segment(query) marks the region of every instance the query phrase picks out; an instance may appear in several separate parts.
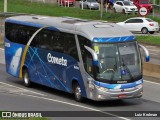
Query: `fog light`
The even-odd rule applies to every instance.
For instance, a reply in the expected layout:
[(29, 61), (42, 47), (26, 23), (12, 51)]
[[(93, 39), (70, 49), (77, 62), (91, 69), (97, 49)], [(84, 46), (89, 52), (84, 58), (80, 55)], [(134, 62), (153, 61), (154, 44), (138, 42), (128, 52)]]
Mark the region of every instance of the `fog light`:
[(103, 87), (97, 86), (96, 87), (97, 89), (101, 91), (106, 92), (108, 91), (108, 89)]
[(98, 95), (98, 99), (102, 98), (102, 95)]

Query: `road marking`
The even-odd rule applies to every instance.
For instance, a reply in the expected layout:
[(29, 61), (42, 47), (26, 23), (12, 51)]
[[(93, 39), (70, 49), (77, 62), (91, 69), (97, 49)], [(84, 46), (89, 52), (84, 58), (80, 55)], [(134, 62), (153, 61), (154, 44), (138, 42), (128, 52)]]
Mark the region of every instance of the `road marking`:
[(149, 49), (149, 48), (147, 49), (151, 52), (159, 52), (159, 49)]
[(148, 54), (153, 55), (159, 55), (159, 53), (151, 53), (151, 52)]
[(147, 47), (154, 48), (158, 48), (160, 47), (148, 45), (144, 45)]
[(36, 92), (29, 90), (19, 87), (12, 85), (2, 82), (0, 82), (1, 84), (10, 86), (18, 89), (28, 91), (32, 93), (37, 94), (43, 96), (48, 96), (41, 93)]
[(81, 105), (71, 103), (62, 101), (49, 98), (37, 96), (25, 94), (23, 94), (21, 95), (28, 96), (32, 97), (46, 100), (59, 103), (65, 104), (73, 106), (82, 108), (90, 110), (95, 111), (108, 115), (119, 118), (125, 120), (132, 120), (130, 119), (116, 115), (108, 112), (104, 112), (100, 110), (89, 107), (88, 107)]
[(160, 85), (160, 83), (150, 81), (146, 80), (143, 81), (154, 84)]
[(3, 50), (4, 51), (3, 47), (2, 49), (1, 47), (0, 50)]

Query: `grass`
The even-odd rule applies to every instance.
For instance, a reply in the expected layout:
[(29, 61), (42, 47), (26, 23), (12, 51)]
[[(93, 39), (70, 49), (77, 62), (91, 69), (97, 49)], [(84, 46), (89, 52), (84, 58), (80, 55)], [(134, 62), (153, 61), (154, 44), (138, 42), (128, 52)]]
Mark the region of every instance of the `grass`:
[(0, 47), (3, 47), (4, 45), (3, 35), (1, 33), (0, 35)]
[[(100, 11), (96, 10), (81, 10), (78, 6), (77, 8), (71, 7), (70, 8), (66, 7), (62, 7), (55, 4), (47, 4), (35, 2), (30, 3), (32, 2), (25, 0), (8, 0), (8, 12), (16, 12), (21, 13), (36, 14), (40, 15), (57, 16), (66, 16), (82, 18), (87, 19), (99, 20), (100, 18)], [(102, 20), (116, 22), (123, 21), (131, 17), (139, 16), (138, 14), (136, 15), (131, 14), (129, 15), (124, 15), (120, 13), (113, 14), (112, 12), (107, 12), (109, 13), (103, 12), (103, 16)], [(3, 0), (1, 0), (0, 3), (0, 11), (3, 11)], [(160, 24), (160, 19), (159, 19), (155, 17), (155, 18), (152, 19), (156, 19)]]
[[(112, 11), (108, 12), (109, 13), (103, 12), (103, 18), (101, 19), (100, 16), (100, 11), (96, 10), (82, 10), (79, 8), (70, 7), (70, 8), (58, 6), (59, 5), (47, 4), (34, 2), (30, 3), (32, 2), (25, 0), (8, 0), (8, 12), (26, 13), (31, 14), (45, 15), (52, 16), (67, 16), (81, 18), (86, 19), (99, 20), (99, 19), (103, 20), (111, 22), (118, 22), (123, 21), (131, 17), (136, 17), (140, 15), (136, 14), (137, 15), (132, 14), (126, 15), (119, 13), (114, 14)], [(136, 36), (140, 43), (141, 42), (156, 45), (160, 45), (160, 37), (158, 36), (154, 37), (150, 36)], [(155, 17), (153, 18), (151, 14), (150, 16), (146, 16), (150, 18), (151, 18), (156, 21), (160, 23), (160, 19), (159, 17)], [(1, 0), (0, 3), (0, 11), (3, 11), (3, 0)], [(2, 41), (0, 37), (0, 46), (4, 45), (3, 44), (3, 39)]]
[(136, 36), (137, 40), (141, 43), (153, 45), (157, 45), (160, 46), (160, 36), (154, 36), (148, 35), (145, 35), (141, 36)]

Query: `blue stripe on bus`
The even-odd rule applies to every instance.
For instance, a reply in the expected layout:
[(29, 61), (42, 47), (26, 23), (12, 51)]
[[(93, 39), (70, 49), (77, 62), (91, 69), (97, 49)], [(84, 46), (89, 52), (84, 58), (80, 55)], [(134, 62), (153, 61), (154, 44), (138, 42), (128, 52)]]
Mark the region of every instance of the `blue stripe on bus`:
[(135, 40), (135, 36), (124, 36), (122, 37), (118, 37), (104, 38), (100, 38), (96, 37), (92, 39), (94, 40), (91, 41), (96, 42), (120, 42), (133, 41)]
[(95, 82), (94, 81), (95, 85), (109, 89), (118, 89), (116, 88), (122, 89), (131, 88), (143, 83), (143, 79), (137, 81), (136, 82), (124, 84), (112, 84), (104, 83), (96, 81)]

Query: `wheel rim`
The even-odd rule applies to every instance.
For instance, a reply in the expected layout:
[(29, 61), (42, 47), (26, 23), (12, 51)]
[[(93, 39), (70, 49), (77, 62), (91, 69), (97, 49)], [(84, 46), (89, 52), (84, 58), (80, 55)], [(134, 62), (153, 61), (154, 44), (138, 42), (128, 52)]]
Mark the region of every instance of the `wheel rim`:
[(147, 34), (148, 30), (145, 28), (143, 28), (142, 31), (143, 34)]
[(25, 73), (24, 77), (24, 81), (26, 85), (29, 84), (29, 77), (27, 73)]
[(81, 99), (81, 90), (79, 86), (77, 86), (75, 90), (75, 96), (77, 100)]

